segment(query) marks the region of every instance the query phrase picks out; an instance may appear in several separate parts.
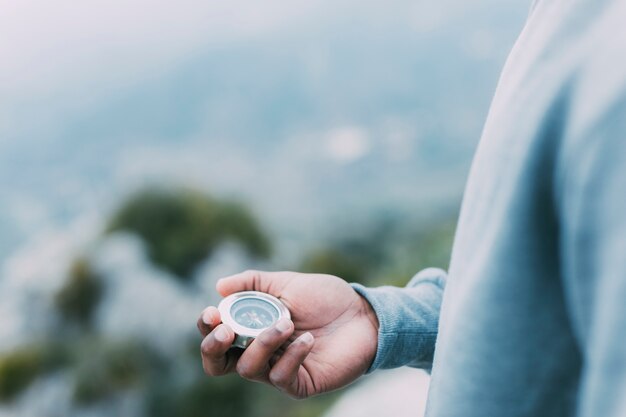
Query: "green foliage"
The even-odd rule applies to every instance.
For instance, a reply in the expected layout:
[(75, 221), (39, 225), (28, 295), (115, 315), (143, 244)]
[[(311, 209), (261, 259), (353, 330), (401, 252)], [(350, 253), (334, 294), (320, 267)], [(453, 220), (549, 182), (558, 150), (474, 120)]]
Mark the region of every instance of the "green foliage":
[(403, 286), (414, 274), (427, 267), (437, 267), (445, 270), (448, 268), (456, 229), (456, 220), (445, 220), (440, 222), (436, 222), (421, 230), (414, 230), (407, 233), (398, 239), (398, 243), (389, 253), (389, 259), (380, 272), (380, 276), (384, 278), (385, 284)]
[(221, 202), (218, 207), (218, 219), (219, 229), (225, 238), (229, 238), (243, 245), (250, 254), (259, 258), (268, 258), (271, 254), (271, 244), (268, 238), (262, 231), (257, 221), (248, 209), (243, 204), (234, 202)]
[(430, 266), (444, 269), (448, 269), (456, 228), (456, 221), (447, 221), (433, 227), (418, 240), (416, 242), (416, 248), (415, 252), (419, 254), (417, 261), (419, 262), (420, 269)]
[(371, 283), (379, 269), (388, 262), (388, 236), (393, 230), (387, 219), (371, 223), (363, 227), (354, 225), (342, 231), (334, 230), (332, 238), (328, 239), (326, 246), (318, 247), (305, 256), (298, 267), (297, 271), (332, 274), (350, 282), (357, 282), (367, 285)]
[(274, 388), (261, 384), (254, 384), (235, 375), (229, 375), (221, 377), (208, 377), (202, 374), (197, 376), (189, 383), (185, 385), (165, 383), (151, 393), (148, 403), (148, 414), (152, 417), (204, 417), (208, 416), (231, 417), (318, 417), (337, 399), (337, 394), (330, 394), (299, 401), (295, 401), (287, 397)]
[(253, 389), (251, 398), (254, 398), (254, 410), (247, 417), (320, 417), (337, 399), (341, 395), (341, 391), (330, 393), (296, 401), (286, 396), (275, 388), (262, 384), (256, 384), (251, 388)]
[(316, 250), (306, 256), (298, 270), (302, 272), (331, 274), (341, 278), (349, 282), (365, 282), (368, 275), (367, 265), (359, 261), (359, 257), (352, 256), (339, 248), (328, 248)]
[(156, 353), (143, 343), (132, 341), (127, 341), (119, 343), (114, 343), (98, 340), (92, 340), (80, 349), (74, 393), (74, 400), (80, 404), (88, 404), (104, 400), (118, 392), (145, 385), (151, 376), (163, 371), (163, 361)]
[(332, 274), (351, 282), (359, 282), (369, 286), (382, 285), (405, 285), (412, 275), (426, 267), (434, 267), (447, 268), (450, 257), (456, 222), (448, 219), (426, 225), (408, 227), (398, 220), (393, 221), (387, 219), (362, 227), (353, 226), (339, 235), (335, 235), (326, 247), (318, 248), (305, 255), (301, 263), (296, 269), (300, 271)]
[(55, 297), (55, 305), (58, 311), (67, 319), (86, 327), (90, 325), (93, 314), (103, 295), (104, 287), (101, 277), (95, 272), (87, 259), (82, 256), (74, 261), (70, 269), (67, 281)]
[(50, 345), (40, 345), (20, 348), (20, 349), (6, 354), (0, 358), (0, 401), (8, 401), (13, 399), (31, 384), (35, 379), (43, 374), (54, 370), (66, 364), (67, 362), (67, 355), (65, 351), (58, 346)]
[(199, 263), (208, 257), (217, 246), (227, 240), (234, 240), (246, 248), (250, 255), (258, 257), (268, 257), (270, 253), (270, 242), (261, 229), (257, 221), (245, 206), (232, 202), (224, 202), (213, 199), (201, 192), (187, 189), (147, 189), (132, 196), (114, 215), (109, 224), (108, 231), (125, 230), (139, 235), (146, 243), (150, 259), (157, 265), (185, 280), (190, 279), (192, 273)]
[(184, 387), (163, 385), (159, 390), (155, 391), (149, 400), (148, 414), (153, 417), (204, 417), (208, 416), (233, 417), (252, 416), (257, 397), (252, 394), (253, 384), (234, 375), (217, 378), (210, 378), (202, 375)]
[(23, 390), (39, 375), (41, 366), (41, 359), (38, 352), (30, 351), (19, 351), (5, 357), (0, 360), (0, 399), (5, 401), (13, 398)]

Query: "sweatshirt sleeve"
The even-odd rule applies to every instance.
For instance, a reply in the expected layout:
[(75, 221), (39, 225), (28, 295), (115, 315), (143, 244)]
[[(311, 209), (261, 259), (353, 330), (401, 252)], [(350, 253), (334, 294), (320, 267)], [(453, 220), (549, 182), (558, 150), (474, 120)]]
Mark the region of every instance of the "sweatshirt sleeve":
[(358, 284), (352, 284), (353, 288), (371, 304), (377, 316), (379, 323), (378, 346), (375, 358), (368, 372), (370, 373), (377, 369), (389, 369), (407, 365), (427, 369), (431, 369), (437, 333), (439, 314), (446, 277), (446, 273), (439, 269), (431, 268), (422, 271), (413, 277), (411, 281), (403, 288), (388, 286), (373, 288), (368, 288)]
[(567, 140), (561, 168), (561, 192), (558, 199), (561, 224), (563, 283), (568, 302), (572, 326), (580, 347), (583, 364), (580, 382), (578, 417), (611, 417), (626, 416), (626, 299), (626, 93), (619, 102), (582, 135)]

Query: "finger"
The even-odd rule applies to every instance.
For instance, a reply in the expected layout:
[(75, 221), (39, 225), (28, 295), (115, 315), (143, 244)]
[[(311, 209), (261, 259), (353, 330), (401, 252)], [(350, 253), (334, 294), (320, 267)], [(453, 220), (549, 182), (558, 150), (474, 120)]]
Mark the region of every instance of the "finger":
[(216, 285), (217, 290), (222, 296), (226, 296), (236, 292), (245, 291), (258, 291), (278, 295), (280, 290), (289, 280), (295, 274), (291, 272), (267, 272), (261, 271), (249, 270), (244, 272), (220, 279)]
[(270, 361), (275, 353), (288, 339), (292, 335), (294, 328), (293, 323), (288, 319), (281, 319), (274, 327), (265, 331), (258, 336), (243, 353), (239, 359), (236, 368), (237, 373), (244, 378), (249, 380), (265, 382), (269, 382), (268, 376), (270, 368)]
[(198, 329), (204, 338), (211, 332), (211, 330), (214, 328), (221, 322), (221, 317), (219, 312), (217, 308), (213, 306), (209, 306), (203, 311), (198, 319), (197, 324)]
[(314, 338), (312, 334), (308, 332), (298, 337), (285, 351), (281, 357), (272, 368), (269, 374), (270, 383), (282, 391), (296, 398), (305, 398), (309, 393), (304, 389), (305, 383), (300, 377), (305, 370), (301, 366), (313, 348), (314, 342)]
[(283, 272), (268, 272), (252, 270), (248, 270), (225, 278), (220, 279), (217, 283), (216, 287), (218, 291), (222, 296), (226, 296), (236, 292), (254, 290), (269, 293), (274, 293), (276, 289), (282, 287), (287, 280), (289, 273)]
[(201, 350), (203, 366), (205, 373), (212, 376), (222, 375), (233, 371), (237, 359), (229, 351), (235, 336), (233, 331), (228, 325), (220, 324), (202, 340), (201, 346)]

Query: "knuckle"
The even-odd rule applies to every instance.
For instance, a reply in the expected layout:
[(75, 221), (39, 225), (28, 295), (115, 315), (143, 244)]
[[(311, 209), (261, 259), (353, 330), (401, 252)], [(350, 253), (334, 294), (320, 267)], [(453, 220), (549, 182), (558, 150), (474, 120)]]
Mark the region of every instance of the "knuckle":
[(265, 352), (267, 351), (274, 350), (276, 344), (273, 338), (276, 335), (269, 334), (265, 334), (269, 332), (266, 332), (255, 339), (254, 343), (256, 344), (256, 348), (261, 350)]
[(274, 370), (270, 372), (269, 377), (270, 382), (274, 385), (278, 387), (283, 387), (287, 385), (287, 380), (286, 376), (283, 372)]
[(202, 355), (208, 358), (211, 358), (216, 356), (215, 347), (215, 345), (210, 337), (206, 337), (201, 344), (201, 349)]
[(257, 270), (251, 269), (248, 270), (246, 270), (244, 274), (247, 276), (250, 281), (251, 281), (253, 290), (261, 291), (261, 272)]
[(205, 364), (203, 366), (204, 373), (209, 376), (216, 376), (212, 368)]
[(203, 363), (203, 369), (205, 374), (209, 376), (218, 376), (223, 375), (216, 368), (215, 366), (212, 366), (212, 363), (208, 361), (204, 360)]
[(245, 362), (241, 361), (237, 363), (236, 368), (237, 373), (242, 377), (246, 379), (252, 379), (256, 376), (256, 372), (251, 365)]
[(249, 276), (252, 277), (253, 277), (259, 274), (259, 270), (249, 269), (245, 271), (244, 270), (244, 274)]

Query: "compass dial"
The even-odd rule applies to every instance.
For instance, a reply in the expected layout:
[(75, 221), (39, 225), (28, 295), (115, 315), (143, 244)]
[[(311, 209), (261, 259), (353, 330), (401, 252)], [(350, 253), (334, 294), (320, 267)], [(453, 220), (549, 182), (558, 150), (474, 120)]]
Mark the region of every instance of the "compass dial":
[(232, 294), (226, 297), (219, 303), (218, 308), (223, 322), (232, 328), (236, 336), (231, 346), (245, 349), (258, 336), (266, 329), (270, 327), (282, 318), (290, 319), (290, 313), (286, 306), (277, 298), (269, 294), (255, 291), (246, 291)]
[(262, 329), (270, 327), (279, 317), (279, 311), (271, 304), (264, 300), (252, 298), (245, 298), (234, 303), (231, 309), (231, 314), (235, 321), (241, 325), (253, 329)]

